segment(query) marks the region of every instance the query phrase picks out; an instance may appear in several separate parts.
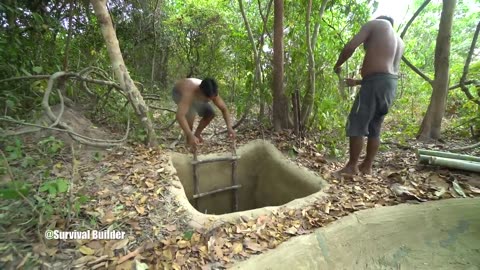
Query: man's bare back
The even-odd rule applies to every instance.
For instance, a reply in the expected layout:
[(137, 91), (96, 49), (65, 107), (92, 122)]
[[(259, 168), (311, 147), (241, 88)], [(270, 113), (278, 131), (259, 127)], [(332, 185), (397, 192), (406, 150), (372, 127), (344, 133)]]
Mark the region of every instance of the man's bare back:
[(364, 45), (366, 52), (363, 63), (361, 73), (362, 77), (363, 77), (377, 73), (381, 73), (398, 74), (400, 60), (404, 47), (403, 41), (399, 38), (388, 21), (380, 19), (373, 20), (364, 26), (367, 28), (364, 30), (369, 31), (368, 38), (365, 40)]
[(385, 73), (397, 75), (398, 73), (400, 62), (404, 49), (404, 44), (400, 37), (395, 32), (389, 21), (382, 19), (376, 19), (370, 21), (363, 26), (357, 35), (354, 36), (348, 44), (346, 44), (340, 55), (335, 67), (337, 71), (340, 67), (353, 53), (356, 49), (358, 47), (363, 43), (366, 52), (361, 71), (362, 78), (376, 73)]
[(208, 98), (204, 95), (201, 92), (199, 87), (202, 81), (202, 80), (195, 78), (186, 78), (180, 80), (176, 82), (175, 87), (176, 91), (183, 95), (194, 97), (195, 100), (200, 101), (208, 101)]

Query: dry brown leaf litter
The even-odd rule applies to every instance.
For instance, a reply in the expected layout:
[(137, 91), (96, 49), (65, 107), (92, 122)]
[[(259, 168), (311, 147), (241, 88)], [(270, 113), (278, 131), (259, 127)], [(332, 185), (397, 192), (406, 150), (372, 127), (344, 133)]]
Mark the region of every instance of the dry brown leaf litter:
[[(137, 145), (132, 148), (127, 147), (115, 149), (105, 156), (103, 160), (94, 166), (84, 163), (80, 165), (79, 171), (81, 182), (75, 187), (88, 193), (93, 200), (83, 206), (80, 216), (67, 229), (65, 220), (53, 217), (50, 225), (60, 230), (87, 229), (113, 229), (127, 231), (128, 238), (121, 240), (49, 241), (32, 245), (31, 253), (14, 255), (20, 257), (19, 264), (32, 257), (48, 266), (71, 265), (79, 269), (133, 269), (144, 269), (145, 264), (161, 269), (219, 269), (230, 266), (234, 262), (276, 247), (293, 236), (305, 234), (358, 210), (407, 202), (417, 203), (424, 200), (435, 200), (447, 198), (480, 196), (480, 182), (477, 175), (471, 173), (441, 169), (437, 171), (430, 167), (417, 165), (414, 152), (396, 149), (380, 152), (373, 175), (346, 177), (339, 179), (332, 178), (331, 173), (341, 167), (342, 163), (333, 161), (318, 152), (314, 142), (307, 139), (300, 141), (288, 133), (278, 134), (248, 130), (238, 136), (239, 144), (264, 136), (271, 138), (278, 148), (288, 155), (293, 151), (296, 156), (290, 156), (292, 160), (316, 172), (332, 185), (326, 191), (329, 196), (301, 210), (281, 209), (270, 215), (251, 220), (242, 217), (236, 224), (227, 223), (208, 230), (193, 230), (187, 226), (184, 211), (168, 192), (168, 186), (172, 184), (167, 157), (164, 150), (147, 148)], [(226, 152), (230, 150), (228, 142), (210, 140), (201, 148), (203, 152)], [(67, 162), (57, 164), (53, 171), (57, 175), (69, 176)], [(14, 260), (11, 253), (1, 258), (3, 262)], [(181, 142), (176, 150), (186, 152)], [(96, 224), (84, 222), (95, 219)], [(418, 144), (411, 147), (418, 148)]]

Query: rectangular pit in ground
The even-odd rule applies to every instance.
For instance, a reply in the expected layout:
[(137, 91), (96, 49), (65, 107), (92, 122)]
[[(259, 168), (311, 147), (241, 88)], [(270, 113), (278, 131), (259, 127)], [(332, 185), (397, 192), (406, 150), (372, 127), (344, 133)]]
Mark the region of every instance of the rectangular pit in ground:
[[(300, 198), (316, 193), (326, 186), (326, 182), (304, 168), (301, 168), (289, 161), (271, 144), (263, 141), (255, 141), (239, 149), (238, 154), (240, 158), (237, 162), (236, 176), (238, 182), (242, 187), (238, 189), (239, 212), (269, 206), (279, 206)], [(220, 162), (197, 165), (199, 188), (200, 193), (231, 186), (231, 162), (224, 161)], [(198, 204), (196, 208), (199, 212), (218, 215), (233, 212), (233, 190), (221, 192), (198, 199)], [(172, 156), (172, 160), (189, 201), (193, 206), (194, 182), (193, 177), (192, 156), (176, 154)], [(199, 156), (199, 160), (217, 157), (220, 155)], [(225, 153), (220, 156), (227, 156), (231, 154)]]

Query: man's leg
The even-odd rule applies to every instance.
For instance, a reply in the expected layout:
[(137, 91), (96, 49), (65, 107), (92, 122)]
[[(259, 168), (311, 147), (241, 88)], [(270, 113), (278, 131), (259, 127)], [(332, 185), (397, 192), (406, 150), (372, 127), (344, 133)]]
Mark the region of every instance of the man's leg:
[(349, 138), (350, 155), (349, 160), (345, 166), (340, 170), (336, 173), (339, 174), (346, 174), (353, 175), (358, 173), (358, 166), (357, 166), (361, 151), (362, 151), (363, 145), (363, 137), (359, 136), (353, 136)]
[(199, 123), (195, 132), (195, 135), (198, 139), (199, 137), (200, 142), (203, 142), (203, 138), (201, 136), (202, 131), (204, 130), (207, 125), (211, 122), (214, 117), (213, 115), (209, 116), (206, 116), (201, 119)]
[(358, 173), (358, 162), (363, 146), (364, 136), (368, 134), (369, 119), (371, 119), (372, 109), (371, 105), (372, 99), (370, 95), (371, 92), (366, 85), (363, 85), (356, 97), (347, 120), (346, 133), (349, 138), (349, 160), (343, 168), (335, 173), (338, 176), (345, 174), (353, 175)]
[(215, 116), (215, 114), (213, 108), (207, 103), (202, 103), (204, 104), (197, 105), (197, 108), (198, 114), (203, 117), (200, 121), (194, 134), (201, 141), (199, 142), (203, 142), (203, 137), (202, 139), (201, 134), (208, 124), (212, 121)]
[(186, 117), (190, 130), (193, 131), (193, 126), (195, 118), (195, 113), (191, 112), (190, 112), (188, 113), (187, 113)]
[[(185, 115), (187, 116), (185, 116), (189, 127), (192, 132), (193, 130), (193, 125), (195, 118), (195, 113), (193, 113), (190, 109), (189, 112)], [(185, 139), (188, 145), (188, 139), (187, 134), (184, 134)]]
[(364, 160), (359, 167), (360, 172), (364, 174), (372, 174), (372, 167), (374, 159), (379, 149), (380, 143), (380, 138), (381, 128), (385, 117), (385, 113), (380, 115), (375, 115), (369, 124), (368, 129), (369, 133), (366, 152), (366, 156)]
[(371, 174), (372, 172), (372, 167), (374, 159), (378, 151), (380, 144), (380, 138), (378, 137), (370, 137), (368, 139), (366, 151), (366, 156), (362, 163), (361, 163), (359, 167), (359, 171), (363, 174)]
[(372, 119), (369, 124), (368, 129), (369, 134), (368, 139), (366, 152), (366, 156), (364, 160), (359, 167), (359, 171), (363, 174), (372, 174), (372, 168), (375, 157), (378, 152), (380, 144), (380, 137), (382, 125), (385, 117), (387, 115), (395, 97), (395, 93), (397, 85), (397, 79), (388, 76), (382, 80), (375, 81), (375, 85), (376, 107), (376, 111)]

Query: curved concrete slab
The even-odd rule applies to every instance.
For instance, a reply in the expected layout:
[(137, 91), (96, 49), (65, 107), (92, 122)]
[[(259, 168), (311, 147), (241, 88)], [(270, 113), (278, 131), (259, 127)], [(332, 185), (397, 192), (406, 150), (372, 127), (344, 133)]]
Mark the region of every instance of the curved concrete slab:
[(364, 210), (355, 213), (339, 220), (326, 227), (317, 230), (311, 234), (294, 238), (284, 243), (277, 248), (235, 265), (232, 269), (284, 269), (289, 270), (296, 269), (370, 269), (451, 269), (480, 270), (480, 198), (474, 199), (453, 199), (426, 203), (418, 205), (403, 205)]

